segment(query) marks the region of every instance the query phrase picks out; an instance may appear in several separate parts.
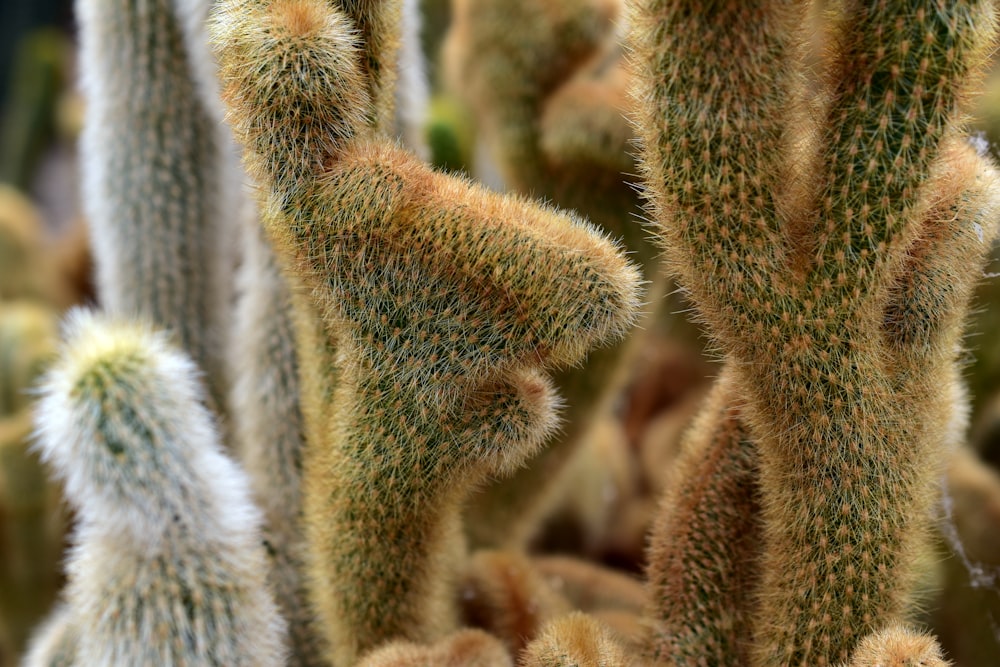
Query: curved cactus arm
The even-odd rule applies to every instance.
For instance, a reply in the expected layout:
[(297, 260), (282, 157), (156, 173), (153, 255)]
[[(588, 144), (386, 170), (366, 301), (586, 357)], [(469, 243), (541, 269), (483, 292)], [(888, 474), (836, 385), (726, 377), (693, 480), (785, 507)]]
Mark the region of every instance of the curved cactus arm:
[[(817, 157), (795, 153), (776, 125), (781, 114), (760, 112), (794, 88), (799, 66), (788, 46), (795, 42), (787, 18), (805, 4), (778, 1), (710, 6), (679, 2), (641, 2), (637, 20), (646, 120), (646, 173), (668, 253), (729, 360), (746, 397), (745, 418), (759, 450), (765, 550), (754, 636), (756, 664), (844, 661), (876, 622), (899, 618), (907, 606), (916, 553), (933, 499), (940, 442), (952, 418), (955, 338), (976, 262), (953, 263), (948, 270), (964, 274), (956, 289), (943, 285), (940, 265), (923, 260), (970, 248), (968, 233), (940, 233), (941, 221), (958, 219), (953, 212), (933, 213), (943, 200), (960, 207), (961, 196), (972, 197), (959, 225), (970, 231), (994, 195), (980, 163), (962, 168), (951, 185), (937, 179), (956, 158), (949, 142), (961, 136), (961, 105), (995, 37), (991, 2), (847, 2), (837, 6), (833, 33), (834, 55), (826, 79), (829, 110), (812, 118), (788, 113), (796, 137), (811, 125), (825, 140)], [(783, 184), (783, 162), (803, 170), (802, 183)], [(926, 269), (934, 272), (924, 294), (906, 287)], [(892, 329), (906, 310), (906, 338)], [(920, 324), (920, 310), (934, 315)]]

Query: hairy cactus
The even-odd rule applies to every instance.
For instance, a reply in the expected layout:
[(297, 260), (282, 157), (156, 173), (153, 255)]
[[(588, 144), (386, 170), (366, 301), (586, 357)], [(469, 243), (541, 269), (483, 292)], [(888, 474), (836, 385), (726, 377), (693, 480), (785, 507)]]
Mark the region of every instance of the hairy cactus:
[(847, 667), (948, 667), (951, 663), (943, 658), (941, 649), (933, 637), (912, 630), (900, 624), (891, 625), (864, 638), (858, 645)]
[(178, 4), (167, 0), (128, 1), (79, 0), (76, 13), (81, 27), (81, 71), (88, 105), (82, 137), (84, 211), (91, 226), (100, 302), (107, 309), (127, 316), (142, 315), (167, 328), (207, 374), (216, 409), (225, 406), (220, 344), (225, 305), (219, 295), (223, 288), (226, 265), (218, 255), (218, 223), (222, 216), (221, 146), (216, 122), (196, 81), (183, 22), (177, 14)]
[(591, 346), (620, 337), (633, 320), (638, 298), (638, 275), (614, 245), (577, 220), (547, 208), (492, 194), (461, 179), (437, 174), (387, 140), (372, 136), (364, 114), (379, 104), (366, 93), (372, 89), (372, 73), (359, 67), (351, 17), (319, 0), (278, 0), (248, 3), (222, 2), (212, 24), (230, 116), (252, 175), (267, 189), (264, 223), (293, 278), (309, 289), (310, 311), (319, 315), (326, 350), (336, 349), (337, 379), (322, 430), (309, 428), (305, 465), (305, 513), (313, 603), (330, 643), (330, 659), (337, 665), (351, 664), (359, 654), (394, 638), (432, 642), (454, 627), (450, 577), (459, 549), (459, 505), (475, 484), (520, 465), (555, 427), (555, 396), (539, 369), (576, 362)]
[(629, 656), (619, 640), (605, 627), (593, 618), (577, 611), (553, 622), (546, 627), (541, 636), (529, 644), (521, 656), (520, 664), (526, 667), (632, 667), (638, 663)]
[(365, 656), (357, 663), (358, 667), (514, 667), (514, 662), (504, 646), (498, 639), (480, 630), (467, 630), (459, 631), (432, 645), (428, 646), (404, 642), (393, 642)]
[(469, 558), (458, 595), (461, 602), (464, 625), (481, 628), (503, 641), (511, 655), (518, 655), (527, 643), (535, 637), (544, 624), (571, 611), (570, 603), (546, 582), (527, 555), (515, 552), (493, 551), (479, 551)]
[[(823, 82), (830, 105), (822, 114), (798, 113), (792, 99), (799, 85), (795, 26), (804, 22), (806, 2), (691, 3), (651, 0), (634, 3), (645, 174), (668, 257), (731, 365), (746, 405), (742, 411), (759, 454), (764, 554), (752, 635), (754, 664), (828, 664), (847, 660), (859, 640), (906, 611), (918, 548), (935, 494), (941, 441), (953, 411), (952, 370), (961, 320), (997, 205), (994, 173), (971, 150), (961, 146), (960, 105), (993, 40), (993, 7), (989, 2), (843, 2), (832, 20), (833, 55)], [(818, 153), (789, 140), (819, 134)]]
[(754, 584), (758, 578), (760, 553), (759, 505), (756, 486), (758, 474), (756, 454), (736, 406), (738, 386), (725, 374), (717, 383), (683, 441), (682, 450), (673, 467), (650, 537), (647, 573), (651, 607), (647, 615), (650, 625), (648, 652), (653, 659), (678, 665), (697, 664), (702, 661), (720, 665), (748, 664)]
[(62, 604), (52, 611), (47, 620), (35, 630), (29, 649), (21, 663), (26, 667), (72, 667), (75, 663), (80, 640), (79, 629), (73, 621), (73, 613), (68, 605)]
[(282, 614), (288, 622), (292, 664), (301, 665), (322, 665), (320, 635), (313, 627), (313, 616), (308, 605), (304, 579), (302, 519), (302, 461), (305, 442), (305, 425), (300, 402), (299, 362), (295, 347), (293, 298), (273, 251), (263, 235), (257, 216), (252, 215), (244, 229), (244, 251), (237, 286), (240, 297), (236, 308), (231, 377), (233, 381), (231, 399), (233, 430), (240, 460), (249, 475), (255, 499), (263, 511), (265, 519), (263, 531), (270, 563), (269, 578)]
[[(646, 279), (654, 283), (648, 291), (652, 301), (662, 297), (665, 286), (660, 269), (659, 252), (637, 217), (639, 210), (634, 178), (619, 168), (628, 161), (631, 128), (623, 116), (627, 85), (612, 24), (622, 7), (618, 0), (571, 0), (553, 3), (530, 0), (461, 0), (453, 4), (453, 23), (443, 50), (450, 87), (471, 105), (492, 148), (508, 187), (515, 191), (548, 199), (562, 207), (577, 210), (625, 244), (642, 267)], [(473, 544), (514, 548), (525, 546), (560, 490), (556, 484), (595, 414), (600, 414), (624, 377), (620, 362), (628, 343), (594, 352), (584, 367), (566, 369), (555, 376), (556, 384), (567, 403), (564, 428), (529, 466), (481, 491), (470, 504), (465, 523)]]
[(284, 662), (284, 627), (265, 584), (266, 562), (259, 532), (260, 515), (251, 501), (246, 478), (223, 453), (191, 360), (168, 344), (166, 337), (140, 325), (103, 322), (99, 317), (77, 312), (70, 317), (67, 347), (45, 380), (38, 410), (39, 451), (64, 482), (66, 496), (77, 512), (78, 525), (67, 567), (68, 628), (54, 620), (44, 644), (64, 645), (57, 635), (77, 637), (75, 664), (187, 664), (276, 665)]

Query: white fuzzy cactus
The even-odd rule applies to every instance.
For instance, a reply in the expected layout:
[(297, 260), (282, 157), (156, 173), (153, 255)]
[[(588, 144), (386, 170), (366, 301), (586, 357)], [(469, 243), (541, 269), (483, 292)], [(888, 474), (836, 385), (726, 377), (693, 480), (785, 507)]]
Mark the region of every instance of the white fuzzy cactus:
[(143, 325), (109, 322), (98, 316), (77, 312), (70, 315), (66, 348), (44, 383), (38, 411), (38, 450), (65, 484), (66, 497), (76, 509), (79, 523), (68, 561), (66, 601), (79, 643), (74, 665), (283, 665), (285, 626), (265, 585), (267, 567), (259, 530), (261, 513), (252, 505), (247, 477), (222, 452), (215, 423), (206, 408), (195, 365), (162, 335)]

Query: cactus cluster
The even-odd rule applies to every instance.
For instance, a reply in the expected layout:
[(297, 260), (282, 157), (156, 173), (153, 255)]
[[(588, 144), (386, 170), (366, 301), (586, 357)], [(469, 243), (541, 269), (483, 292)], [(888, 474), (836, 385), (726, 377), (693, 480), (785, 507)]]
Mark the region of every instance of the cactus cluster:
[[(84, 198), (98, 275), (97, 307), (69, 313), (57, 351), (56, 314), (48, 305), (0, 302), (0, 666), (57, 593), (52, 571), (62, 533), (55, 492), (32, 457), (44, 459), (75, 517), (60, 596), (23, 655), (28, 667), (141, 664), (372, 667), (653, 667), (661, 665), (916, 665), (977, 664), (944, 619), (918, 612), (927, 595), (938, 595), (937, 613), (963, 603), (951, 569), (936, 564), (934, 525), (977, 585), (994, 562), (1000, 481), (962, 446), (970, 417), (960, 358), (963, 319), (1000, 216), (1000, 171), (967, 139), (966, 110), (996, 40), (997, 6), (990, 0), (712, 0), (454, 0), (441, 63), (453, 110), (463, 103), (503, 180), (497, 190), (427, 165), (419, 124), (430, 78), (414, 58), (421, 12), (412, 0), (77, 0), (87, 115), (81, 142)], [(50, 300), (37, 223), (16, 200), (0, 212), (5, 252), (32, 271), (0, 275), (1, 298)], [(677, 318), (668, 269), (718, 357), (713, 386), (702, 393), (703, 367), (665, 339)], [(427, 128), (466, 136), (441, 114)]]

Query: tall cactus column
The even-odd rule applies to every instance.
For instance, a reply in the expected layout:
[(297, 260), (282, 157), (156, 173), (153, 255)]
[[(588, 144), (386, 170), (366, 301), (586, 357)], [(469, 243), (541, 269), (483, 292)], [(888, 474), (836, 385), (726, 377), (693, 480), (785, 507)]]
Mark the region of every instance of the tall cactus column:
[(305, 510), (313, 604), (328, 635), (332, 663), (349, 666), (360, 653), (393, 639), (435, 641), (456, 625), (451, 598), (455, 557), (461, 557), (460, 504), (476, 484), (521, 465), (555, 427), (557, 399), (541, 370), (578, 361), (592, 346), (619, 338), (632, 322), (639, 300), (639, 275), (616, 246), (582, 222), (548, 208), (494, 194), (458, 178), (438, 174), (388, 140), (371, 136), (365, 111), (372, 108), (349, 17), (321, 0), (232, 1), (220, 3), (213, 24), (231, 118), (253, 176), (268, 187), (264, 222), (291, 275), (309, 289), (310, 311), (322, 314), (321, 330), (336, 357), (338, 376), (324, 431), (311, 433), (305, 457)]
[[(990, 168), (960, 143), (960, 103), (995, 38), (992, 2), (846, 2), (839, 6), (831, 34), (834, 51), (825, 79), (830, 105), (818, 119), (797, 112), (791, 102), (801, 69), (795, 56), (795, 26), (802, 24), (807, 3), (778, 1), (690, 3), (655, 0), (635, 3), (646, 177), (668, 256), (733, 367), (747, 404), (744, 416), (759, 450), (765, 543), (753, 636), (755, 665), (830, 664), (846, 660), (861, 638), (906, 614), (918, 546), (935, 496), (940, 444), (953, 407), (952, 370), (962, 314), (984, 250), (997, 191)], [(820, 138), (815, 156), (789, 139), (814, 133)]]
[(141, 315), (170, 330), (206, 374), (216, 409), (225, 406), (219, 337), (224, 316), (218, 312), (221, 300), (217, 295), (225, 270), (217, 249), (217, 216), (221, 215), (220, 139), (215, 122), (196, 83), (183, 28), (175, 3), (165, 0), (78, 0), (77, 13), (81, 28), (81, 68), (87, 108), (81, 146), (85, 213), (91, 226), (101, 306), (128, 316)]

